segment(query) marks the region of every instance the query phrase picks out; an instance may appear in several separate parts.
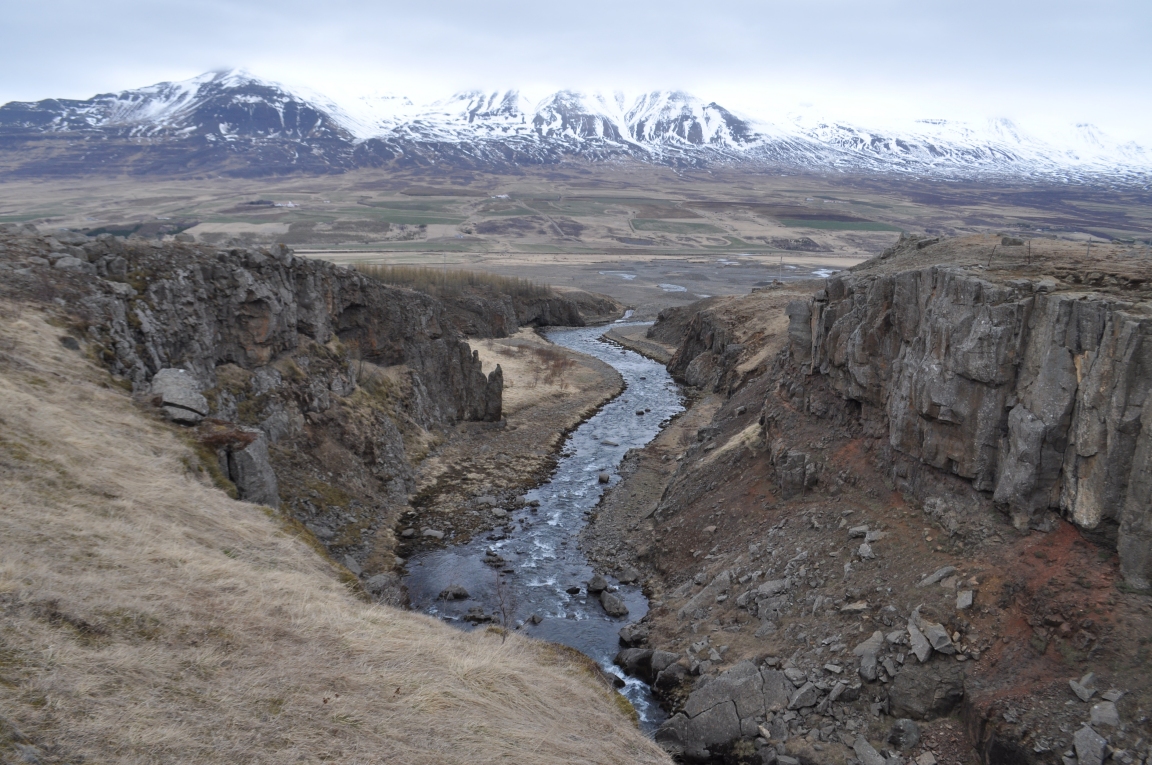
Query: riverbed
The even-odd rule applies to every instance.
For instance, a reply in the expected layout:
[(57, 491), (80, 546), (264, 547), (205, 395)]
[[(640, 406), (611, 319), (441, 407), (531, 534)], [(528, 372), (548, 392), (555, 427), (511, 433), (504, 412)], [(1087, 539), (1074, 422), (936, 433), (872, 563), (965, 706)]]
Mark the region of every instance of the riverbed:
[[(531, 636), (568, 645), (590, 656), (609, 672), (624, 677), (611, 662), (619, 649), (618, 634), (621, 627), (644, 616), (649, 605), (638, 585), (623, 585), (603, 571), (629, 610), (622, 619), (608, 616), (597, 598), (588, 594), (587, 585), (594, 572), (578, 546), (578, 536), (606, 488), (620, 482), (616, 470), (627, 450), (645, 446), (683, 407), (680, 389), (661, 364), (601, 339), (604, 327), (548, 330), (547, 336), (553, 343), (590, 355), (613, 366), (624, 378), (625, 390), (569, 435), (562, 448), (557, 467), (548, 481), (525, 494), (526, 501), (539, 505), (508, 511), (504, 526), (464, 544), (429, 551), (410, 558), (405, 582), (413, 608), (471, 628), (465, 617), (492, 619)], [(642, 728), (652, 731), (664, 718), (643, 682), (627, 677), (621, 690), (639, 712)], [(444, 600), (439, 594), (456, 586), (468, 591), (468, 599)], [(601, 472), (609, 474), (607, 484), (599, 482)], [(490, 509), (498, 517), (503, 508)]]

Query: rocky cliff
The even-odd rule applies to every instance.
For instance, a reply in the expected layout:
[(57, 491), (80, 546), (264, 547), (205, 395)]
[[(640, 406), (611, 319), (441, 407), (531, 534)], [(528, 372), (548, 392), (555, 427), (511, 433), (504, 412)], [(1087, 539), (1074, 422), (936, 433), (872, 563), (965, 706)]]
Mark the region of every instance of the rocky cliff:
[(438, 429), (461, 420), (497, 422), (501, 417), (503, 379), (499, 367), (487, 376), (440, 301), (423, 293), (388, 286), (350, 269), (295, 257), (288, 248), (217, 250), (187, 243), (163, 243), (65, 234), (50, 238), (11, 225), (0, 232), (0, 262), (4, 296), (16, 301), (55, 302), (69, 313), (74, 338), (169, 419), (188, 426), (208, 470), (222, 485), (245, 499), (283, 508), (287, 515), (304, 525), (339, 560), (376, 590), (395, 597), (392, 529), (411, 489), (413, 464), (436, 442)]
[[(701, 390), (692, 409), (635, 458), (650, 468), (613, 486), (582, 539), (605, 572), (636, 566), (651, 596), (649, 613), (621, 631), (621, 669), (649, 681), (670, 715), (656, 738), (685, 762), (896, 763), (981, 762), (987, 765), (1135, 765), (1148, 762), (1152, 604), (1149, 598), (1149, 341), (1152, 271), (1142, 248), (975, 236), (945, 241), (906, 238), (882, 256), (830, 279), (706, 301), (664, 315), (648, 334), (679, 341), (669, 369)], [(665, 477), (655, 490), (644, 482), (656, 472)]]
[(1152, 306), (1142, 300), (1060, 287), (1053, 278), (995, 280), (966, 270), (935, 266), (875, 275), (866, 272), (833, 277), (810, 302), (789, 306), (792, 355), (841, 396), (861, 405), (864, 417), (885, 430), (893, 450), (926, 466), (959, 476), (1009, 512), (1018, 528), (1041, 522), (1044, 511), (1057, 511), (1082, 528), (1114, 536), (1125, 578), (1141, 590), (1152, 584), (1152, 376)]

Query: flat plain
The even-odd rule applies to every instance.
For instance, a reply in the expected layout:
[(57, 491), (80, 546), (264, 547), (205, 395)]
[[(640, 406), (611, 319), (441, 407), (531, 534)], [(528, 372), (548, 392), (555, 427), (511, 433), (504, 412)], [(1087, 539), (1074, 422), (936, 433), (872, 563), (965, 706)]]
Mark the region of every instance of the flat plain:
[(574, 164), (523, 169), (518, 175), (487, 175), (424, 167), (404, 172), (363, 170), (339, 175), (278, 177), (259, 180), (214, 177), (159, 180), (135, 177), (0, 182), (0, 222), (33, 222), (40, 226), (151, 236), (184, 232), (210, 244), (288, 244), (304, 255), (346, 263), (414, 264), (488, 271), (609, 294), (633, 307), (638, 317), (651, 316), (662, 306), (685, 304), (706, 296), (741, 294), (774, 281), (819, 276), (854, 265), (891, 245), (901, 232), (946, 236), (999, 232), (1016, 237), (1144, 243), (1152, 236), (1152, 193), (1142, 189), (994, 184), (899, 177), (868, 178), (844, 174), (800, 175), (734, 169), (684, 169), (626, 163)]

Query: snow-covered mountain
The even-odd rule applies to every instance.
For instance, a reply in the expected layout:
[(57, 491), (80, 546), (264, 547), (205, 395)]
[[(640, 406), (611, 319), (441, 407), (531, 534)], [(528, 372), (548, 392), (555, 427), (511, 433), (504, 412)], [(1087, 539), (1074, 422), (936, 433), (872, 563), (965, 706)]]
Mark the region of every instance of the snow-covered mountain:
[(427, 105), (403, 96), (373, 95), (339, 103), (321, 94), (266, 82), (238, 70), (79, 100), (17, 101), (0, 106), (0, 156), (11, 172), (27, 175), (103, 172), (171, 173), (204, 170), (246, 175), (294, 172), (338, 172), (362, 166), (418, 166), (438, 163), (479, 170), (567, 161), (632, 160), (678, 166), (741, 164), (754, 167), (947, 177), (987, 177), (1147, 184), (1152, 176), (1152, 151), (1133, 143), (1117, 144), (1091, 125), (1070, 126), (1057, 140), (1041, 140), (1003, 119), (976, 125), (931, 119), (880, 129), (805, 115), (770, 121), (755, 120), (683, 92), (657, 91), (629, 100), (622, 95), (561, 91), (534, 102), (516, 91), (466, 92)]

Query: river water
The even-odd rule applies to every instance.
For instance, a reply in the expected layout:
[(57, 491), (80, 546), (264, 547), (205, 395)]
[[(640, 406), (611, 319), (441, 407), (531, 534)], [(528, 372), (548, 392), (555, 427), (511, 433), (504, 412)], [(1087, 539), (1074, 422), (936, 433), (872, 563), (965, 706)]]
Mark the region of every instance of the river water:
[[(567, 437), (556, 468), (549, 481), (523, 495), (540, 506), (510, 512), (505, 529), (475, 537), (471, 542), (412, 556), (405, 581), (413, 608), (471, 629), (464, 617), (478, 606), (511, 626), (523, 623), (520, 632), (578, 649), (620, 678), (624, 676), (611, 662), (619, 650), (618, 631), (624, 624), (640, 619), (648, 609), (647, 600), (637, 585), (620, 585), (613, 577), (606, 577), (627, 605), (629, 615), (611, 619), (585, 588), (594, 571), (578, 546), (578, 536), (606, 487), (597, 480), (602, 471), (610, 473), (609, 487), (620, 481), (616, 468), (627, 451), (650, 442), (674, 415), (684, 410), (678, 387), (661, 364), (601, 340), (604, 327), (548, 330), (547, 335), (552, 342), (597, 358), (613, 366), (625, 379), (625, 391)], [(665, 717), (644, 683), (628, 677), (622, 690), (640, 714), (642, 728), (651, 732)], [(463, 586), (471, 596), (467, 600), (448, 601), (437, 598), (442, 591), (453, 585)], [(491, 565), (492, 553), (505, 561), (497, 566)], [(578, 587), (580, 592), (571, 595), (567, 590)]]

